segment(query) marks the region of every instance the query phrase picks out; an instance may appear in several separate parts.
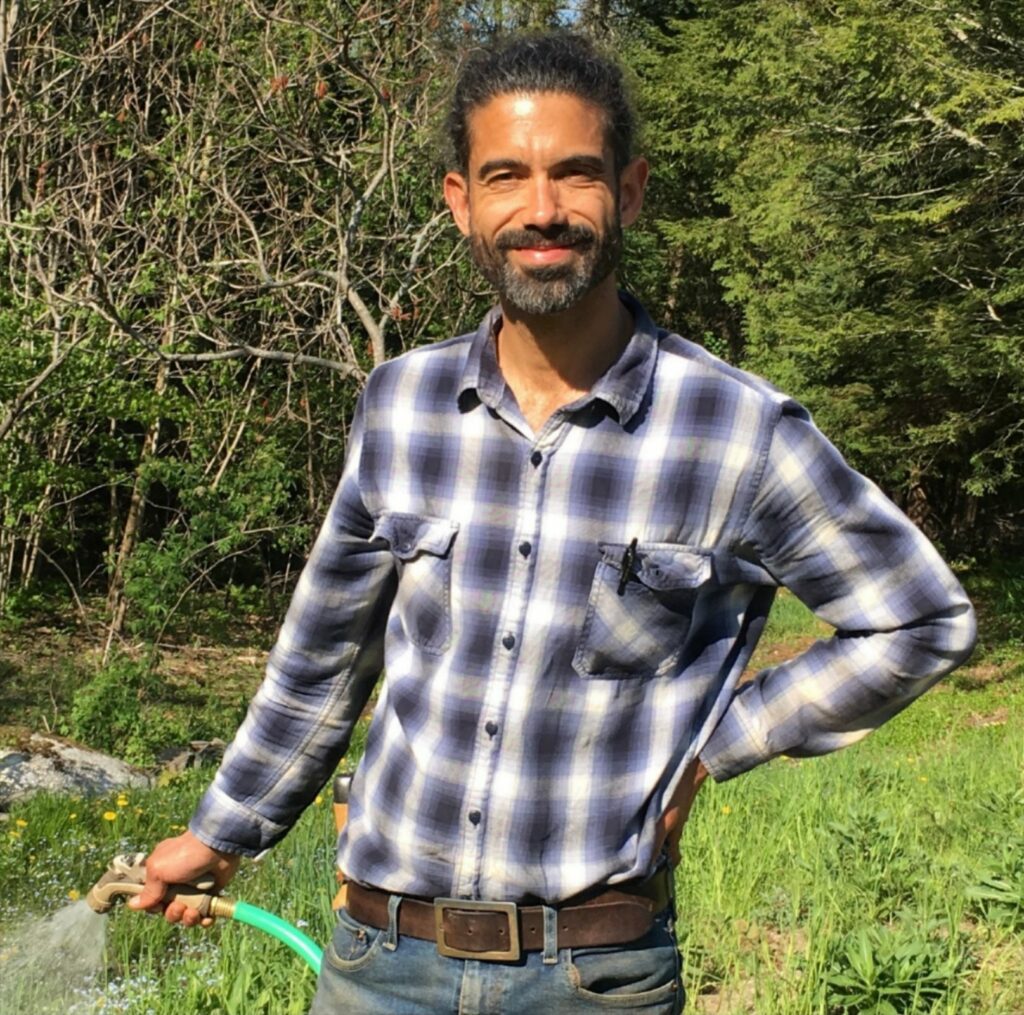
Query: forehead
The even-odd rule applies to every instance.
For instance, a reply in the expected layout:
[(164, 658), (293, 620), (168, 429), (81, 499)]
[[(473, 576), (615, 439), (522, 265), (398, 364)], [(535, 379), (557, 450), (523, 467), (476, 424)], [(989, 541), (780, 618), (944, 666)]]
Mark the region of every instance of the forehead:
[(551, 161), (572, 154), (604, 155), (607, 143), (605, 114), (598, 105), (575, 95), (557, 92), (518, 92), (500, 94), (473, 108), (467, 117), (470, 167), (496, 159), (513, 159), (530, 162), (538, 160)]

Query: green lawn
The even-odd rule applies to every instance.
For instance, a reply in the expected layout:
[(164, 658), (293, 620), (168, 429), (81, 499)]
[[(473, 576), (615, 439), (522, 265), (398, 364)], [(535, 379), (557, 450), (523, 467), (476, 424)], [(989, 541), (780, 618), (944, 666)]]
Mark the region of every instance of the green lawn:
[[(943, 683), (876, 734), (855, 747), (823, 759), (780, 759), (725, 785), (708, 784), (700, 795), (684, 840), (684, 859), (678, 874), (679, 934), (691, 1011), (729, 1015), (924, 1015), (1023, 1015), (1024, 1007), (1024, 690), (1019, 659), (1000, 649)], [(251, 928), (222, 921), (209, 933), (181, 931), (154, 919), (119, 910), (107, 918), (106, 967), (95, 981), (64, 997), (53, 1010), (69, 1015), (120, 1012), (136, 1015), (282, 1015), (305, 1012), (313, 989), (313, 975), (285, 946)], [(53, 912), (94, 883), (114, 853), (143, 849), (184, 825), (210, 772), (189, 773), (158, 789), (90, 800), (38, 798), (15, 809), (0, 830), (0, 1014), (25, 1015), (16, 977), (5, 976), (32, 920)], [(293, 833), (259, 865), (246, 864), (233, 886), (234, 895), (300, 923), (315, 940), (327, 942), (332, 922), (333, 828), (328, 798), (309, 809)], [(798, 603), (783, 596), (758, 656), (763, 666), (822, 632)]]

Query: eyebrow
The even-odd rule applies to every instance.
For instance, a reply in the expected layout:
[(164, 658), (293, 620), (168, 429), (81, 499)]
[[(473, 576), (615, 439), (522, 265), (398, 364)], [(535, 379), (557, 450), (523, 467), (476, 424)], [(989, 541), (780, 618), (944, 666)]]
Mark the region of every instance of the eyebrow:
[[(569, 156), (558, 161), (555, 168), (572, 166), (583, 168), (600, 175), (606, 171), (607, 164), (604, 158), (591, 155), (580, 154)], [(478, 168), (477, 175), (478, 179), (483, 179), (491, 173), (502, 170), (515, 170), (523, 168), (525, 163), (520, 160), (509, 158), (500, 158), (486, 161)]]

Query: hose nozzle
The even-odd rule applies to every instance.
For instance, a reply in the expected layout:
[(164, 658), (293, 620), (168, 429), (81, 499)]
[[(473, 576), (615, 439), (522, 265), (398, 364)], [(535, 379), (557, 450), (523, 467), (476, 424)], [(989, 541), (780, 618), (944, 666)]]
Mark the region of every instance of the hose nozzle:
[[(146, 879), (145, 863), (146, 853), (116, 855), (107, 870), (87, 894), (85, 900), (94, 911), (100, 914), (106, 914), (118, 900), (141, 893)], [(178, 900), (198, 910), (201, 916), (221, 916), (230, 918), (233, 914), (235, 904), (233, 900), (212, 894), (216, 888), (214, 879), (207, 877), (193, 884), (177, 884), (169, 886), (163, 901)]]

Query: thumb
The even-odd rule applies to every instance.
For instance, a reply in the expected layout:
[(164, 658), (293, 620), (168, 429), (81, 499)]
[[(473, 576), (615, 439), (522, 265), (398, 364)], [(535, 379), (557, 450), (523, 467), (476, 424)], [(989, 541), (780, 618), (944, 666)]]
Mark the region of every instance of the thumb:
[(127, 900), (127, 906), (134, 910), (159, 911), (162, 907), (163, 900), (168, 887), (166, 883), (147, 871), (147, 878), (141, 893)]

